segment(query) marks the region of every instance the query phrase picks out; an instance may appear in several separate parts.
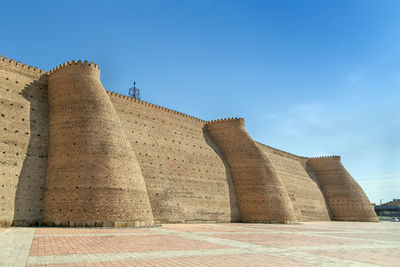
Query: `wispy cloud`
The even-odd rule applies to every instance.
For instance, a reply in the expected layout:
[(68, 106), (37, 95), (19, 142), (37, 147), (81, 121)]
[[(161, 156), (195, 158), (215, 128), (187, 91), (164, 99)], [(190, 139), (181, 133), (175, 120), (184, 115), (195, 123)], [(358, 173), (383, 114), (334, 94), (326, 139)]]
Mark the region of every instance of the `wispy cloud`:
[(358, 177), (359, 179), (368, 180), (386, 179), (390, 179), (395, 178), (400, 180), (400, 173), (390, 173), (392, 174), (387, 174), (373, 175)]

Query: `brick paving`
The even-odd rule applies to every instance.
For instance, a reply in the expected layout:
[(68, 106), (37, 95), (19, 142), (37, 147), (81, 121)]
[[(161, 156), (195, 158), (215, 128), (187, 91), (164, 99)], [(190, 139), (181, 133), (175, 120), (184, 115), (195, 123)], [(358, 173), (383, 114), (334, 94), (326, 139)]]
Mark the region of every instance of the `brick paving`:
[(311, 246), (316, 244), (324, 246), (329, 245), (353, 245), (366, 244), (363, 241), (343, 240), (334, 239), (326, 236), (313, 236), (309, 235), (305, 238), (301, 238), (297, 235), (284, 233), (269, 234), (259, 233), (250, 234), (252, 233), (240, 234), (240, 233), (235, 235), (213, 234), (214, 237), (222, 238), (234, 240), (267, 246), (277, 247), (300, 246)]
[(167, 224), (160, 227), (131, 229), (47, 228), (23, 228), (16, 227), (0, 229), (0, 266), (152, 266), (320, 266), (400, 266), (400, 223), (383, 222), (379, 223), (316, 222), (291, 225), (257, 224)]
[(366, 250), (368, 249), (363, 250), (341, 251), (317, 251), (311, 252), (316, 254), (344, 259), (369, 263), (375, 263), (379, 262), (380, 266), (400, 266), (400, 253), (398, 248), (396, 249), (380, 249), (379, 251), (373, 250)]
[(208, 249), (225, 248), (225, 246), (184, 238), (172, 235), (161, 235), (153, 234), (155, 235), (137, 236), (139, 235), (111, 236), (93, 236), (43, 237), (34, 237), (30, 254), (30, 256), (66, 255), (77, 254), (92, 254), (109, 253), (132, 252), (158, 251), (179, 250)]

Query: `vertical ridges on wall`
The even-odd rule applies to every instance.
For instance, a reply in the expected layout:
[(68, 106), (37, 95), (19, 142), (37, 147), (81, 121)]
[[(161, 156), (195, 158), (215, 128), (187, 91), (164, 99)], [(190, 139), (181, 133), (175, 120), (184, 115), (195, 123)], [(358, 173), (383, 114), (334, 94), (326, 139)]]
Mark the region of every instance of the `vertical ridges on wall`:
[(290, 199), (281, 180), (275, 172), (268, 159), (247, 132), (242, 118), (233, 118), (213, 121), (207, 123), (207, 129), (223, 153), (229, 165), (232, 175), (236, 191), (241, 220), (245, 222), (291, 223), (297, 222)]
[(122, 128), (116, 113), (100, 81), (100, 70), (96, 64), (78, 61), (73, 61), (61, 65), (49, 72), (48, 84), (49, 92), (49, 155), (44, 204), (44, 223), (48, 225), (63, 226), (139, 226), (153, 225), (153, 218), (147, 191), (141, 171), (134, 152)]
[(326, 157), (310, 158), (307, 163), (309, 164), (310, 168), (317, 177), (324, 193), (326, 197), (334, 220), (341, 221), (359, 221), (376, 222), (378, 219), (370, 202), (363, 190), (350, 174), (346, 170), (342, 164), (340, 156), (328, 156)]

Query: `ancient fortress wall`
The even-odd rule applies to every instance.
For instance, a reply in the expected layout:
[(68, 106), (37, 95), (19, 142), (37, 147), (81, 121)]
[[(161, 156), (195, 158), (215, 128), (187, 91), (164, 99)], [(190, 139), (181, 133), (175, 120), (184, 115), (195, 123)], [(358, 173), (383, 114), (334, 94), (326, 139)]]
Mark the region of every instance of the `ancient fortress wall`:
[(136, 154), (144, 177), (149, 195), (155, 221), (162, 222), (222, 222), (239, 221), (239, 212), (237, 206), (236, 196), (229, 168), (221, 152), (204, 128), (205, 121), (155, 105), (117, 94), (108, 92), (110, 99), (118, 113), (119, 118)]
[(100, 70), (96, 64), (80, 61), (63, 64), (47, 73), (40, 70), (0, 56), (0, 225), (27, 225), (41, 223), (58, 226), (138, 226), (151, 225), (155, 222), (280, 222), (345, 220), (354, 221), (378, 221), (368, 199), (360, 187), (341, 164), (340, 157), (312, 158), (299, 157), (255, 142), (246, 131), (243, 119), (227, 119), (208, 122), (153, 104), (105, 91), (100, 81)]
[(48, 81), (50, 119), (49, 124), (49, 155), (44, 203), (44, 221), (47, 225), (80, 226), (127, 226), (153, 225), (152, 213), (148, 196), (141, 170), (134, 152), (122, 128), (116, 113), (100, 81), (100, 71), (97, 65), (86, 61), (68, 63), (64, 64), (49, 72)]
[(307, 158), (299, 157), (259, 143), (257, 144), (269, 160), (279, 178), (280, 177), (292, 203), (296, 217), (298, 221), (330, 221), (329, 208), (317, 179), (307, 168), (306, 164)]
[(312, 158), (308, 161), (308, 163), (311, 169), (316, 175), (329, 204), (330, 209), (334, 220), (343, 221), (367, 221), (369, 222), (378, 221), (377, 216), (367, 196), (359, 185), (347, 171), (342, 164), (340, 156), (334, 156), (330, 157)]
[(239, 208), (242, 221), (247, 222), (267, 222), (288, 223), (295, 222), (296, 218), (291, 201), (284, 186), (282, 179), (278, 175), (268, 158), (254, 140), (250, 137), (245, 128), (243, 119), (227, 119), (208, 122), (207, 129), (216, 142), (225, 156), (230, 167), (234, 182), (237, 195)]
[(0, 56), (0, 225), (9, 225), (32, 224), (41, 220), (42, 214), (42, 203), (47, 161), (48, 115), (47, 90), (46, 85), (40, 85), (38, 80), (45, 72), (36, 68)]

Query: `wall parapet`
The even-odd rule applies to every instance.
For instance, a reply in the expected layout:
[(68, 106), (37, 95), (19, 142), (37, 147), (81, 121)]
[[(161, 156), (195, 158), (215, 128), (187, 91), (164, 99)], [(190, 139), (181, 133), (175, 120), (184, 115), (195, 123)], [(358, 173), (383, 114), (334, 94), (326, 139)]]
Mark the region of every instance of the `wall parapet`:
[(257, 144), (264, 148), (268, 149), (274, 153), (287, 157), (297, 160), (303, 160), (301, 161), (307, 160), (310, 158), (308, 157), (296, 155), (292, 153), (279, 149), (272, 147), (256, 141)]
[(100, 69), (98, 65), (92, 62), (89, 63), (87, 60), (83, 61), (82, 60), (78, 60), (78, 61), (73, 60), (65, 63), (63, 63), (54, 68), (47, 72), (49, 75), (54, 73), (58, 71), (63, 69), (68, 68), (75, 66), (79, 66), (90, 67), (100, 71)]
[(228, 122), (237, 121), (244, 122), (244, 119), (239, 117), (240, 118), (236, 117), (232, 117), (230, 118), (225, 118), (219, 119), (208, 121), (207, 120), (206, 124), (212, 124), (217, 123)]
[(7, 57), (3, 57), (1, 54), (0, 56), (0, 64), (3, 65), (7, 65), (12, 68), (21, 70), (21, 72), (25, 73), (27, 72), (35, 76), (46, 73), (47, 72), (31, 65), (23, 64), (19, 61), (17, 61), (14, 59), (10, 59)]
[(332, 155), (330, 156), (324, 156), (312, 157), (308, 157), (309, 160), (314, 160), (312, 161), (317, 160), (341, 160), (341, 156), (336, 155)]
[(186, 118), (194, 120), (198, 122), (205, 123), (207, 123), (207, 121), (189, 115), (181, 112), (164, 107), (159, 105), (153, 104), (149, 102), (141, 100), (124, 95), (117, 93), (113, 91), (106, 91), (109, 96), (117, 97), (120, 98), (125, 99), (125, 100), (134, 102), (147, 106), (174, 114), (175, 115), (181, 116)]

